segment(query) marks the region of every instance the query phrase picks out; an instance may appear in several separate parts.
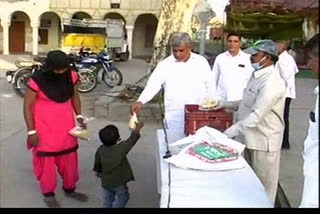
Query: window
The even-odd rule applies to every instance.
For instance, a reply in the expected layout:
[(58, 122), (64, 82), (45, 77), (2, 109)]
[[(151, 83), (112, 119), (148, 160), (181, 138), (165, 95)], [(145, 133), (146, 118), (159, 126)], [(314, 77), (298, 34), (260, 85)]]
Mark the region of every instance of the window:
[(38, 29), (38, 44), (40, 44), (47, 45), (48, 43), (48, 29)]
[(120, 8), (120, 0), (111, 0), (110, 4), (111, 2), (110, 8), (115, 8), (116, 9)]
[(50, 28), (51, 26), (51, 20), (47, 19), (41, 19), (40, 23), (40, 27), (43, 28)]

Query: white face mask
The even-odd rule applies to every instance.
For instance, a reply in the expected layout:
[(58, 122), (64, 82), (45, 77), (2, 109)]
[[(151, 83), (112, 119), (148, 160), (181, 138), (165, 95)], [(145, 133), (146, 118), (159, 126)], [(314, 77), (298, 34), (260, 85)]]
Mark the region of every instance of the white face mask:
[(255, 71), (259, 70), (264, 66), (259, 64), (264, 60), (266, 56), (264, 56), (259, 62), (255, 63), (251, 63), (251, 64)]

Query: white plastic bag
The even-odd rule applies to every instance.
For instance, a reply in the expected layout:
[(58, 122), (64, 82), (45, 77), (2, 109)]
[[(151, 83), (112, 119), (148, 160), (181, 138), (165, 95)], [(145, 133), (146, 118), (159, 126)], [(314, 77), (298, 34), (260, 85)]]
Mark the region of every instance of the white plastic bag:
[[(78, 126), (76, 126), (69, 131), (69, 134), (83, 140), (88, 141), (90, 140), (89, 135), (89, 133), (87, 129), (83, 129), (83, 128), (77, 125)], [(94, 119), (93, 117), (89, 118), (85, 117), (84, 119), (84, 123), (86, 124), (90, 121)]]
[(138, 119), (136, 113), (133, 113), (133, 114), (130, 119), (128, 125), (131, 130), (134, 130), (136, 127), (136, 123), (138, 123)]
[(82, 128), (83, 127), (77, 126), (75, 127), (69, 131), (69, 134), (83, 140), (89, 141), (89, 134), (87, 130)]
[(182, 168), (187, 168), (201, 170), (228, 170), (242, 168), (245, 166), (245, 161), (241, 155), (244, 149), (244, 145), (236, 141), (232, 140), (228, 138), (222, 133), (216, 129), (205, 126), (200, 129), (193, 135), (189, 136), (174, 143), (169, 145), (170, 147), (174, 147), (189, 144), (174, 156), (164, 160), (175, 165)]

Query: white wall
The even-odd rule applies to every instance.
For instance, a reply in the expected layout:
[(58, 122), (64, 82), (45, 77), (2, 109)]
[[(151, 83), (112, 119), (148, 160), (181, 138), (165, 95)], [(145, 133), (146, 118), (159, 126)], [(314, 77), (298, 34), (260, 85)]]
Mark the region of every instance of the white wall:
[[(37, 23), (38, 17), (43, 13), (50, 10), (49, 9), (50, 0), (40, 0), (18, 1), (9, 1), (3, 0), (1, 1), (0, 2), (0, 16), (1, 24), (5, 23), (9, 23), (11, 20), (12, 14), (14, 14), (14, 12), (19, 11), (24, 12), (30, 18), (24, 18), (25, 24), (25, 40), (26, 38), (25, 50), (29, 52), (32, 52), (32, 29), (30, 25), (34, 24), (32, 23)], [(4, 47), (3, 46), (3, 29), (1, 29), (0, 32), (0, 51), (2, 52)]]
[[(161, 8), (162, 0), (121, 0), (120, 9), (110, 9), (110, 0), (38, 0), (12, 1), (0, 0), (0, 20), (6, 23), (10, 22), (12, 14), (17, 11), (21, 11), (27, 14), (30, 20), (26, 24), (26, 41), (25, 50), (28, 52), (32, 52), (33, 45), (32, 32), (32, 26), (36, 23), (40, 22), (40, 17), (43, 13), (51, 11), (56, 13), (61, 18), (71, 16), (72, 12), (81, 11), (85, 12), (96, 18), (103, 18), (104, 15), (111, 12), (115, 12), (121, 14), (125, 19), (128, 26), (133, 26), (137, 16), (144, 13), (151, 13), (158, 16)], [(45, 52), (49, 50), (57, 48), (60, 40), (58, 20), (54, 18), (52, 22), (52, 26), (49, 30), (48, 35), (48, 45), (38, 45), (39, 52)], [(151, 53), (151, 48), (144, 49), (144, 41), (138, 41), (137, 47), (141, 47), (137, 54)], [(0, 26), (0, 51), (3, 51), (3, 30)], [(140, 36), (145, 37), (143, 26), (138, 26), (138, 39)]]
[[(0, 27), (0, 53), (4, 52), (3, 51), (3, 30), (1, 26)], [(1, 24), (1, 20), (0, 18), (0, 22)]]
[(53, 13), (48, 13), (46, 14), (45, 14), (40, 18), (52, 20), (51, 21), (51, 25), (49, 29), (48, 27), (48, 43), (47, 45), (39, 44), (39, 52), (47, 52), (54, 49), (58, 49), (56, 48), (59, 47), (60, 33), (59, 35), (60, 29), (59, 17)]
[(152, 53), (152, 47), (148, 48), (145, 47), (146, 27), (146, 25), (150, 24), (154, 24), (157, 25), (157, 20), (155, 23), (154, 19), (156, 19), (151, 15), (146, 16), (148, 17), (141, 18), (143, 19), (138, 18), (134, 26), (133, 35), (133, 56), (150, 56)]

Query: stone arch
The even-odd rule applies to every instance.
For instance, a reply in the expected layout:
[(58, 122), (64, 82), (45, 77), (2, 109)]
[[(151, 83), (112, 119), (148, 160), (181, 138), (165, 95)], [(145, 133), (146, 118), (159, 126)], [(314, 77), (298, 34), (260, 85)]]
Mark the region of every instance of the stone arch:
[(103, 18), (103, 20), (108, 19), (116, 19), (120, 20), (119, 19), (123, 21), (124, 25), (124, 34), (127, 35), (126, 24), (126, 19), (119, 13), (113, 12), (109, 12), (111, 13), (106, 13)]
[(124, 38), (127, 38), (126, 20), (123, 16), (122, 14), (115, 12), (108, 12), (110, 13), (106, 13), (103, 18), (103, 20), (108, 19), (112, 19), (121, 20), (123, 23), (123, 28)]
[(88, 14), (89, 13), (82, 11), (78, 11), (80, 12), (76, 12), (72, 15), (72, 19), (81, 19), (79, 20), (88, 19), (92, 19), (92, 16)]
[(51, 11), (49, 11), (42, 13), (39, 17), (39, 31), (38, 29), (39, 37), (39, 47), (38, 45), (39, 52), (47, 52), (51, 50), (61, 46), (60, 42), (61, 42), (62, 31), (61, 30), (61, 20), (60, 16), (56, 13)]
[(18, 53), (31, 52), (32, 50), (32, 35), (31, 20), (29, 16), (26, 12), (22, 11), (14, 11), (9, 15), (9, 19), (11, 22), (9, 29), (9, 53)]
[(132, 51), (133, 57), (140, 58), (146, 58), (151, 57), (152, 54), (153, 42), (156, 31), (158, 20), (154, 14), (140, 14), (136, 19), (134, 24), (133, 35), (133, 44)]
[(119, 19), (123, 21), (125, 25), (126, 23), (126, 19), (119, 13), (114, 12), (110, 12), (110, 13), (105, 14), (103, 18), (104, 20), (108, 18), (109, 19)]

